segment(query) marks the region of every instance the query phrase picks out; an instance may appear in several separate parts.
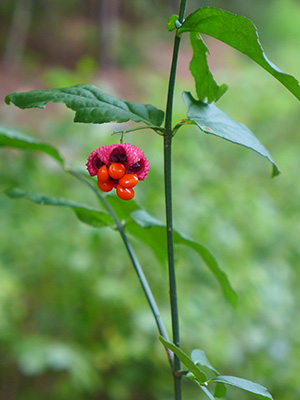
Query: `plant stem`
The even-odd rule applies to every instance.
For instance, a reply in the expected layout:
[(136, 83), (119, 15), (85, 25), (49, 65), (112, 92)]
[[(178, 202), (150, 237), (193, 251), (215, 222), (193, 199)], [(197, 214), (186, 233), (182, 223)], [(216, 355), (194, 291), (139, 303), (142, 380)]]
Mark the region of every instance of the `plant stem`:
[[(120, 234), (124, 244), (134, 268), (137, 274), (150, 307), (154, 317), (159, 332), (162, 337), (169, 341), (168, 335), (166, 330), (162, 319), (156, 302), (146, 277), (144, 273), (140, 263), (132, 247), (124, 230), (124, 226), (117, 216), (112, 208), (108, 202), (91, 183), (74, 170), (68, 168), (68, 172), (74, 176), (82, 182), (86, 184), (91, 188), (107, 210), (112, 217), (116, 225), (116, 228)], [(166, 350), (170, 365), (172, 365), (173, 361), (173, 354), (168, 348)]]
[[(179, 320), (177, 298), (176, 279), (174, 257), (173, 227), (172, 208), (172, 182), (171, 178), (172, 164), (171, 156), (172, 157), (171, 147), (172, 143), (172, 124), (173, 102), (176, 74), (178, 57), (180, 42), (180, 37), (176, 35), (174, 41), (173, 54), (169, 80), (168, 95), (167, 99), (164, 142), (164, 171), (165, 193), (166, 220), (167, 232), (168, 269), (169, 271), (169, 286), (170, 302), (172, 323), (173, 343), (180, 348), (180, 339)], [(174, 388), (175, 400), (181, 400), (182, 398), (181, 376), (175, 373), (181, 369), (181, 364), (179, 359), (174, 355), (173, 373), (174, 381)], [(179, 22), (182, 23), (186, 6), (187, 0), (181, 0), (179, 16)]]

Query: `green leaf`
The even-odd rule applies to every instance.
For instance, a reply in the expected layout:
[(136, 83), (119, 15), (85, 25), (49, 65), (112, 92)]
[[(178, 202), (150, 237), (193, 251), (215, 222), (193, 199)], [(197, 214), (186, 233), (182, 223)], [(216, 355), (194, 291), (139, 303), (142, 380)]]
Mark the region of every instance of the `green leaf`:
[(46, 205), (66, 207), (71, 208), (80, 221), (85, 223), (93, 227), (98, 228), (109, 226), (113, 227), (114, 222), (111, 216), (104, 212), (93, 209), (88, 206), (73, 202), (65, 199), (53, 197), (48, 196), (36, 193), (27, 193), (19, 189), (14, 188), (8, 190), (4, 192), (7, 196), (13, 199), (19, 199), (24, 198), (41, 205)]
[(20, 108), (44, 108), (47, 103), (52, 102), (62, 102), (69, 108), (75, 111), (75, 115), (74, 122), (91, 123), (103, 123), (115, 121), (120, 123), (131, 120), (135, 122), (142, 122), (148, 125), (161, 126), (164, 116), (164, 112), (151, 105), (145, 105), (137, 103), (120, 100), (104, 92), (93, 85), (88, 85), (82, 84), (66, 88), (47, 90), (38, 90), (22, 93), (13, 93), (8, 95), (5, 100), (8, 105), (11, 102)]
[(222, 383), (218, 383), (220, 382), (216, 383), (215, 389), (214, 392), (214, 396), (218, 398), (222, 398), (225, 397), (227, 391), (226, 386)]
[(217, 100), (226, 92), (228, 88), (225, 84), (218, 86), (214, 79), (212, 74), (209, 69), (207, 61), (207, 53), (209, 53), (208, 49), (201, 38), (198, 33), (191, 32), (190, 35), (191, 44), (193, 49), (193, 55), (190, 64), (190, 70), (193, 76), (195, 81), (196, 91), (199, 100), (203, 100), (207, 99), (207, 102), (210, 103)]
[(225, 299), (234, 307), (236, 307), (238, 302), (238, 297), (236, 293), (231, 286), (227, 277), (225, 273), (220, 268), (216, 259), (209, 249), (201, 244), (193, 240), (181, 233), (174, 231), (174, 244), (180, 244), (185, 245), (191, 248), (197, 252), (209, 269), (217, 280), (223, 292)]
[(197, 32), (209, 35), (225, 43), (251, 58), (253, 60), (272, 75), (279, 81), (300, 101), (300, 89), (299, 82), (292, 76), (283, 72), (267, 59), (261, 46), (256, 28), (252, 21), (245, 17), (236, 15), (226, 11), (216, 8), (205, 7), (199, 9), (188, 16), (178, 31), (178, 35), (184, 32)]
[(231, 376), (219, 376), (214, 378), (213, 378), (208, 382), (210, 383), (214, 382), (218, 382), (238, 388), (251, 393), (257, 397), (261, 399), (269, 399), (273, 400), (273, 399), (270, 393), (268, 393), (267, 389), (264, 387), (248, 380)]
[[(160, 261), (165, 265), (166, 243), (166, 229), (163, 223), (159, 220), (153, 217), (144, 210), (139, 210), (131, 213), (131, 216), (136, 225), (128, 224), (127, 227), (128, 233), (150, 246)], [(234, 308), (237, 304), (237, 296), (231, 286), (225, 273), (220, 268), (215, 258), (208, 248), (194, 241), (178, 231), (174, 230), (174, 243), (180, 245), (185, 245), (191, 248), (198, 253), (209, 269), (213, 274), (219, 283), (223, 292), (225, 298)]]
[(226, 113), (222, 111), (214, 104), (208, 104), (204, 102), (195, 100), (189, 92), (183, 92), (183, 97), (188, 109), (188, 118), (192, 121), (199, 127), (201, 131), (207, 134), (211, 134), (253, 150), (270, 161), (273, 165), (273, 176), (277, 176), (280, 172), (275, 162), (267, 150), (246, 126), (231, 119)]
[(192, 351), (191, 356), (192, 361), (197, 365), (199, 365), (204, 366), (212, 371), (216, 374), (219, 375), (218, 371), (213, 367), (207, 358), (205, 352), (199, 349), (196, 349)]
[(173, 352), (186, 367), (193, 373), (195, 377), (200, 383), (204, 383), (206, 380), (206, 376), (190, 358), (187, 354), (186, 354), (178, 347), (174, 344), (165, 340), (161, 335), (159, 339), (164, 346)]
[(49, 155), (63, 165), (64, 162), (58, 151), (52, 146), (41, 141), (35, 138), (25, 134), (19, 131), (7, 128), (0, 126), (0, 146), (4, 146), (16, 148), (34, 150), (38, 150), (43, 152)]
[(169, 18), (169, 19), (167, 23), (167, 29), (170, 31), (172, 31), (176, 29), (176, 27), (175, 22), (179, 20), (179, 16), (175, 14), (173, 15)]

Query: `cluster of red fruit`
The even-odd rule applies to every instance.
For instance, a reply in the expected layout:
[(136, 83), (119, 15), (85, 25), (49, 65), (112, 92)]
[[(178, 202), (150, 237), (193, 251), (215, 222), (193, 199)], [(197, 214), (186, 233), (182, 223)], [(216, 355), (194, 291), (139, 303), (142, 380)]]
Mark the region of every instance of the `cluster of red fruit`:
[(110, 192), (114, 188), (117, 182), (116, 191), (118, 197), (124, 200), (130, 200), (134, 197), (135, 193), (133, 187), (135, 187), (139, 180), (137, 175), (133, 173), (126, 173), (126, 168), (122, 163), (116, 162), (107, 167), (108, 166), (104, 165), (98, 170), (97, 177), (97, 181), (99, 189), (105, 192)]
[(109, 192), (114, 188), (116, 188), (116, 192), (119, 198), (126, 200), (130, 200), (135, 196), (134, 188), (140, 180), (141, 182), (147, 177), (149, 168), (149, 163), (142, 150), (135, 146), (128, 143), (123, 143), (119, 144), (113, 144), (99, 147), (90, 154), (86, 165), (90, 176), (97, 176), (98, 186), (103, 192)]

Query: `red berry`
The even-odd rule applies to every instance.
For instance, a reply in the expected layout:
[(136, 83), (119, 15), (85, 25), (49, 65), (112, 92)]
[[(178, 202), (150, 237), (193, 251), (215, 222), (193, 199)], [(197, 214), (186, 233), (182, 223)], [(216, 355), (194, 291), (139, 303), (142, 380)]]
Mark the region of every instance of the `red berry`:
[(108, 169), (106, 165), (103, 165), (99, 170), (97, 174), (98, 182), (103, 183), (107, 182), (109, 178), (109, 176)]
[(129, 200), (133, 199), (133, 198), (135, 194), (134, 190), (131, 188), (126, 188), (118, 184), (116, 190), (116, 194), (117, 192), (118, 197), (124, 200)]
[(126, 174), (121, 178), (119, 180), (119, 184), (124, 187), (127, 188), (131, 188), (137, 185), (137, 184), (139, 180), (137, 175), (135, 174)]
[(113, 180), (109, 178), (106, 182), (100, 182), (98, 179), (98, 185), (99, 189), (105, 192), (109, 192), (113, 189), (114, 185), (114, 181)]
[(125, 170), (125, 166), (121, 163), (112, 163), (109, 167), (109, 175), (114, 179), (118, 179), (122, 178), (125, 174), (126, 168)]

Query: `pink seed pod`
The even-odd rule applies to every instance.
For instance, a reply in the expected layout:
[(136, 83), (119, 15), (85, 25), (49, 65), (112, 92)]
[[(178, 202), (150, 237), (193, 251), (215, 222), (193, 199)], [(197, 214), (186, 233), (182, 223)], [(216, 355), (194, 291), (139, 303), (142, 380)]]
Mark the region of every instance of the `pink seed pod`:
[(113, 163), (121, 163), (125, 166), (126, 170), (125, 174), (137, 174), (139, 181), (143, 181), (147, 177), (149, 168), (149, 163), (145, 156), (142, 150), (135, 146), (128, 143), (124, 143), (122, 144), (114, 144), (110, 145), (102, 146), (92, 152), (88, 159), (86, 166), (90, 175), (93, 176), (97, 175), (99, 169), (104, 165), (108, 167)]

